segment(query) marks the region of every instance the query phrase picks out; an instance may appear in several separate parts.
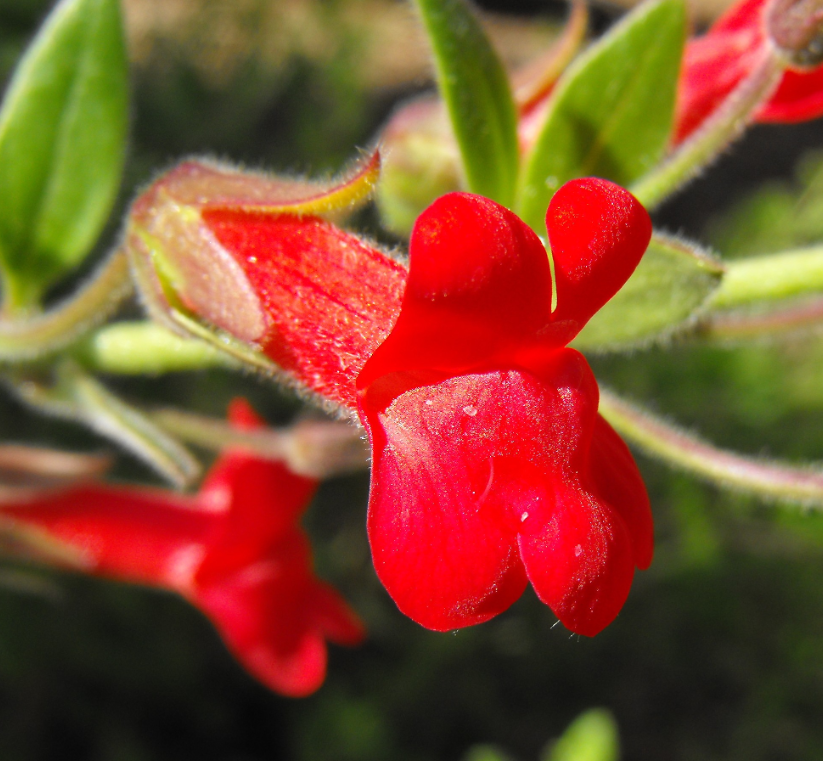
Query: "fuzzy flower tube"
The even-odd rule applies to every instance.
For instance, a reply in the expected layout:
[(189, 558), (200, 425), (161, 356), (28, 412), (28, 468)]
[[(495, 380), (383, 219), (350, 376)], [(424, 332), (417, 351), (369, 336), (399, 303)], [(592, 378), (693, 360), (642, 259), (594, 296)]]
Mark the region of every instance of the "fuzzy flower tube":
[[(212, 468), (199, 492), (191, 497), (164, 490), (122, 486), (86, 485), (0, 505), (0, 520), (44, 533), (48, 541), (61, 543), (76, 560), (73, 564), (94, 575), (171, 590), (185, 597), (210, 619), (233, 654), (253, 676), (276, 692), (293, 697), (308, 695), (321, 686), (326, 673), (326, 639), (345, 645), (356, 645), (364, 638), (363, 626), (334, 589), (313, 575), (309, 542), (297, 521), (316, 490), (317, 481), (293, 474), (281, 464), (237, 451), (226, 452)], [(245, 401), (233, 402), (229, 420), (239, 428), (254, 428), (261, 424)]]
[[(260, 319), (242, 340), (275, 362), (292, 382), (359, 415), (371, 441), (373, 466), (367, 527), (377, 574), (400, 609), (423, 626), (441, 631), (481, 623), (508, 608), (529, 583), (571, 631), (592, 636), (613, 620), (626, 600), (635, 568), (647, 568), (652, 556), (652, 520), (645, 488), (627, 447), (598, 413), (598, 386), (582, 354), (565, 346), (630, 276), (648, 244), (652, 226), (644, 209), (627, 191), (601, 179), (568, 182), (554, 197), (546, 215), (555, 275), (545, 248), (533, 231), (510, 211), (486, 198), (456, 192), (438, 199), (419, 217), (411, 238), (408, 269), (385, 252), (308, 210), (273, 211), (263, 203), (239, 205), (201, 193), (196, 203), (174, 207), (187, 232), (208, 248), (208, 260), (229, 262), (235, 277), (231, 291), (252, 294), (246, 310)], [(154, 222), (166, 213), (162, 208), (138, 205), (133, 230), (136, 258), (169, 261), (166, 272), (175, 271), (176, 237)], [(189, 317), (207, 315), (211, 328), (236, 335), (237, 314), (227, 321), (172, 275), (161, 288), (174, 298), (158, 309), (185, 309)], [(174, 172), (148, 191), (156, 200), (178, 185)], [(351, 189), (357, 178), (340, 184)]]

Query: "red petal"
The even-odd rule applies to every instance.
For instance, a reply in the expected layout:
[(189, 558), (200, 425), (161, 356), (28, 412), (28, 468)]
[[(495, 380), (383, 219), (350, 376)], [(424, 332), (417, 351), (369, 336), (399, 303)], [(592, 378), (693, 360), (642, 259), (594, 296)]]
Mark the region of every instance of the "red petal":
[(369, 535), (377, 574), (401, 610), (422, 625), (439, 631), (479, 623), (506, 609), (521, 593), (525, 582), (515, 543), (516, 533), (535, 521), (531, 516), (553, 504), (556, 485), (565, 469), (582, 469), (597, 405), (596, 384), (582, 356), (571, 350), (558, 350), (544, 369), (545, 382), (525, 372), (501, 371), (460, 376), (429, 386), (411, 387), (380, 408), (369, 395), (364, 396), (360, 410), (373, 444), (373, 468), (369, 518)]
[(315, 620), (320, 629), (330, 641), (341, 645), (352, 646), (360, 644), (365, 638), (366, 632), (361, 621), (333, 587), (318, 581), (314, 586), (312, 597), (312, 606)]
[(757, 63), (762, 51), (765, 34), (761, 13), (766, 0), (746, 0), (731, 7), (712, 27), (705, 35), (689, 40), (684, 53), (678, 97), (674, 144), (681, 142), (693, 132), (715, 109)]
[(401, 611), (425, 627), (442, 631), (483, 622), (505, 610), (520, 596), (527, 582), (515, 548), (515, 523), (508, 518), (508, 505), (498, 497), (490, 499), (489, 486), (494, 482), (493, 461), (503, 420), (511, 414), (505, 397), (510, 373), (453, 377), (436, 385), (413, 388), (397, 396), (386, 409), (368, 408), (368, 397), (360, 413), (372, 440), (373, 462), (368, 527), (375, 570)]
[(322, 632), (313, 621), (312, 603), (315, 580), (310, 574), (307, 542), (300, 532), (295, 531), (278, 549), (276, 554), (229, 577), (203, 586), (195, 592), (194, 601), (209, 615), (228, 647), (249, 672), (273, 690), (292, 697), (304, 696), (316, 691), (325, 677), (327, 654)]
[(203, 219), (218, 240), (239, 263), (261, 300), (272, 327), (265, 339), (263, 349), (278, 365), (314, 392), (353, 409), (355, 405), (355, 379), (367, 359), (388, 333), (397, 315), (406, 274), (404, 268), (381, 251), (325, 221), (314, 217), (270, 216), (227, 210), (203, 212)]
[(204, 509), (218, 510), (221, 514), (218, 532), (213, 538), (198, 575), (203, 581), (208, 575), (219, 576), (256, 561), (287, 532), (291, 531), (314, 495), (318, 484), (316, 480), (294, 474), (282, 463), (236, 452), (223, 454), (212, 468), (197, 498)]
[(621, 609), (628, 595), (634, 571), (631, 541), (621, 517), (606, 503), (599, 500), (579, 484), (569, 483), (564, 486), (556, 485), (553, 503), (545, 514), (537, 513), (534, 521), (526, 522), (519, 538), (520, 549), (528, 577), (540, 599), (547, 604), (567, 628), (578, 634), (594, 636), (612, 621)]
[[(359, 387), (366, 387), (376, 378), (395, 371), (423, 368), (447, 374), (453, 374), (492, 360), (496, 355), (509, 354), (513, 348), (533, 339), (549, 325), (551, 302), (551, 271), (546, 251), (533, 231), (511, 212), (489, 199), (464, 193), (452, 193), (438, 199), (420, 215), (413, 230), (410, 245), (410, 267), (401, 313), (390, 336), (377, 350), (358, 380)], [(553, 341), (558, 347), (566, 341)]]
[(240, 397), (235, 397), (230, 401), (227, 413), (227, 418), (230, 424), (235, 428), (239, 430), (255, 430), (265, 427), (265, 422), (255, 411), (247, 399)]
[(620, 289), (635, 269), (647, 247), (651, 236), (651, 222), (645, 209), (628, 191), (608, 181), (592, 178), (567, 182), (553, 196), (547, 213), (546, 220), (554, 264), (557, 293), (557, 306), (552, 318), (557, 322), (570, 321), (576, 324), (578, 330)]
[(625, 523), (632, 545), (635, 565), (643, 571), (650, 566), (653, 554), (653, 521), (649, 499), (645, 486), (629, 449), (620, 437), (603, 417), (598, 415), (591, 446), (591, 475), (597, 494), (612, 506)]
[[(203, 509), (222, 514), (219, 527), (210, 545), (208, 554), (197, 573), (202, 583), (209, 575), (220, 576), (257, 561), (286, 533), (292, 530), (313, 496), (318, 484), (317, 480), (294, 474), (282, 463), (247, 453), (239, 449), (228, 449), (212, 466), (196, 498)], [(229, 422), (239, 430), (256, 430), (265, 424), (245, 399), (238, 398), (231, 401), (228, 413)]]
[(724, 35), (742, 30), (755, 30), (761, 37), (765, 34), (762, 22), (762, 12), (767, 0), (744, 0), (732, 6), (722, 14), (712, 26), (711, 30), (703, 37)]
[(817, 118), (823, 115), (823, 66), (809, 72), (786, 71), (780, 85), (772, 97), (758, 113), (757, 122), (768, 122), (793, 123)]
[(81, 552), (96, 574), (128, 581), (186, 590), (217, 524), (216, 515), (198, 509), (192, 499), (159, 490), (97, 486), (73, 489), (17, 505), (2, 505), (2, 515), (24, 525), (42, 529), (52, 537)]
[(685, 51), (678, 92), (675, 134), (674, 143), (678, 144), (684, 140), (714, 111), (757, 64), (763, 53), (762, 34), (756, 29), (743, 29), (725, 34), (713, 31), (688, 43)]

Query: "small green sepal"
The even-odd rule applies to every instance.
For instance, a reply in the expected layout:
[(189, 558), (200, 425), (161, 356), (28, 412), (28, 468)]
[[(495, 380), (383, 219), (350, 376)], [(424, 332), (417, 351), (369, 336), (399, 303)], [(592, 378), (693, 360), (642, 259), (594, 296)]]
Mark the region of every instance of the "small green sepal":
[(583, 350), (608, 351), (625, 350), (670, 336), (699, 313), (721, 283), (725, 269), (721, 263), (692, 243), (655, 233), (636, 271), (620, 291), (592, 318), (574, 341), (574, 347)]

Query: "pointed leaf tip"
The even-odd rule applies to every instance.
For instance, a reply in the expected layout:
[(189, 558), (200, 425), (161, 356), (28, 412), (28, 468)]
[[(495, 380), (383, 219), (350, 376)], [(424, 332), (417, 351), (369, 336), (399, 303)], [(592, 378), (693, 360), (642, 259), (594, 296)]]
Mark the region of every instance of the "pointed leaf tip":
[(519, 162), (516, 121), (516, 111), (507, 74), (482, 28), (465, 0), (415, 0), (433, 50), (439, 88), (445, 101), (462, 158), (468, 189), (509, 206), (513, 199)]

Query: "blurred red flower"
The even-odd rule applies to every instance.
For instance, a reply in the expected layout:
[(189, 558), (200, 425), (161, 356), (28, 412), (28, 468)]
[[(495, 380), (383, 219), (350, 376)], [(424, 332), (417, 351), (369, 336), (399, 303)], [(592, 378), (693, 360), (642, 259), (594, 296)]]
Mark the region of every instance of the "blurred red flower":
[[(690, 135), (759, 64), (764, 56), (772, 54), (768, 47), (774, 44), (768, 37), (767, 15), (774, 5), (776, 0), (745, 0), (731, 7), (704, 35), (691, 39), (686, 46), (678, 96), (675, 142), (680, 142)], [(757, 113), (756, 120), (760, 122), (798, 122), (813, 119), (823, 115), (823, 66), (818, 65), (802, 70), (786, 70), (776, 90)]]
[[(284, 465), (232, 449), (218, 458), (197, 495), (189, 496), (158, 489), (93, 484), (35, 497), (21, 503), (0, 505), (1, 518), (38, 529), (77, 552), (86, 570), (94, 575), (174, 590), (202, 610), (210, 619), (234, 655), (250, 673), (273, 690), (288, 696), (304, 696), (316, 690), (324, 680), (327, 657), (325, 639), (348, 645), (358, 644), (365, 634), (361, 624), (332, 587), (320, 581), (312, 571), (309, 541), (297, 522), (316, 489), (317, 481), (291, 473)], [(247, 428), (261, 425), (246, 401), (236, 400), (229, 409), (232, 424)]]

